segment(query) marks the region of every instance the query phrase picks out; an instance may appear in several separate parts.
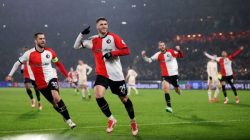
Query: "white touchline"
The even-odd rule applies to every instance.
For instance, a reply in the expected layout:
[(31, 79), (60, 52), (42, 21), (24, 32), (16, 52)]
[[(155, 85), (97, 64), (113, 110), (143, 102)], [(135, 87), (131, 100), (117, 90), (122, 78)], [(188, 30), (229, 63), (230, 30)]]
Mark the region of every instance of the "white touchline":
[[(142, 126), (146, 126), (163, 125), (171, 125), (188, 124), (193, 124), (210, 123), (220, 123), (237, 122), (250, 122), (250, 120), (213, 120), (209, 121), (200, 121), (184, 122), (178, 122), (162, 123), (154, 123), (142, 124), (138, 124), (138, 127)], [(14, 130), (4, 131), (0, 131), (1, 134), (16, 133), (36, 132), (51, 131), (63, 130), (67, 130), (70, 128), (66, 128), (67, 127), (63, 128), (58, 128), (44, 129), (40, 129), (24, 130)], [(100, 128), (104, 128), (107, 126), (87, 126), (85, 127), (76, 127), (76, 129), (87, 129)], [(116, 127), (126, 127), (130, 125), (118, 125), (120, 124), (116, 125)]]

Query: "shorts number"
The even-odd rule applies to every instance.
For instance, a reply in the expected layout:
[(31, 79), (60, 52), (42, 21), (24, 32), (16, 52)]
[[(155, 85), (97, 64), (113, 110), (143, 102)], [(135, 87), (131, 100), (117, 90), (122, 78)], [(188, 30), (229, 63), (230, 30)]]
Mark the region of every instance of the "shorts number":
[(58, 83), (56, 82), (51, 82), (52, 86), (56, 88), (57, 90), (58, 88)]
[(124, 83), (123, 85), (119, 87), (120, 91), (122, 94), (126, 94), (127, 88), (126, 90), (126, 85)]

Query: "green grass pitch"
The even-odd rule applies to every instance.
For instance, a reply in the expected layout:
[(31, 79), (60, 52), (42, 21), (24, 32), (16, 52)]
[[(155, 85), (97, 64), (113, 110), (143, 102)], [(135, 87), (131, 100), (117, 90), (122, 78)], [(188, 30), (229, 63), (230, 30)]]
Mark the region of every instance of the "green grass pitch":
[(134, 105), (139, 131), (139, 135), (136, 137), (131, 136), (129, 118), (122, 103), (120, 101), (117, 96), (108, 91), (105, 96), (110, 106), (112, 112), (118, 121), (117, 125), (111, 134), (106, 134), (105, 129), (108, 120), (100, 111), (94, 98), (88, 101), (82, 101), (80, 95), (76, 95), (73, 89), (60, 89), (61, 95), (67, 106), (72, 119), (77, 125), (77, 129), (70, 130), (67, 125), (63, 122), (62, 118), (42, 96), (43, 110), (39, 112), (36, 108), (31, 109), (29, 100), (24, 89), (18, 88), (0, 88), (0, 139), (8, 140), (7, 138), (13, 137), (25, 134), (30, 134), (39, 135), (44, 134), (58, 139), (92, 139), (139, 140), (182, 139), (228, 139), (250, 139), (250, 91), (238, 91), (241, 103), (236, 105), (234, 101), (234, 97), (232, 92), (228, 90), (228, 95), (230, 100), (228, 104), (224, 106), (222, 93), (220, 93), (220, 103), (208, 103), (206, 90), (193, 90), (183, 91), (182, 97), (171, 91), (172, 106), (175, 113), (172, 114), (165, 112), (165, 102), (162, 90), (139, 90), (139, 96), (132, 93), (131, 98)]

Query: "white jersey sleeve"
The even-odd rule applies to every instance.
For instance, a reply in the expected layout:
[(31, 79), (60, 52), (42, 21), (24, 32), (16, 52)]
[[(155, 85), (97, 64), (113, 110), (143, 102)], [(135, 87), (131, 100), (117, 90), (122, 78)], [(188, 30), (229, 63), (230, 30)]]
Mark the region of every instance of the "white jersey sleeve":
[(74, 48), (77, 49), (83, 48), (87, 48), (91, 49), (93, 47), (92, 40), (95, 36), (93, 36), (85, 40), (83, 40), (83, 36), (80, 32), (76, 39), (74, 44)]

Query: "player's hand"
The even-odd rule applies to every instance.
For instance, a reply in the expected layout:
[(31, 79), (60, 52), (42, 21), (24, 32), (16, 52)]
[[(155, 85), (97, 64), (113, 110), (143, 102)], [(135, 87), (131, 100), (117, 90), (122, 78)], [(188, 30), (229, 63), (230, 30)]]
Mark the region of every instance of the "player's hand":
[(86, 35), (90, 33), (90, 26), (88, 26), (88, 27), (84, 29), (81, 33), (82, 35)]
[(202, 53), (205, 55), (208, 53), (205, 51)]
[(141, 53), (142, 56), (144, 57), (146, 55), (146, 51), (144, 49)]
[(243, 50), (244, 48), (244, 46), (242, 46), (241, 45), (240, 50)]
[(113, 53), (109, 52), (105, 54), (104, 53), (103, 58), (109, 59), (112, 58), (112, 54)]
[(209, 79), (212, 80), (212, 77), (210, 75)]
[(180, 46), (177, 45), (176, 48), (177, 51), (180, 51)]
[(10, 76), (6, 76), (5, 81), (12, 81), (14, 79)]

